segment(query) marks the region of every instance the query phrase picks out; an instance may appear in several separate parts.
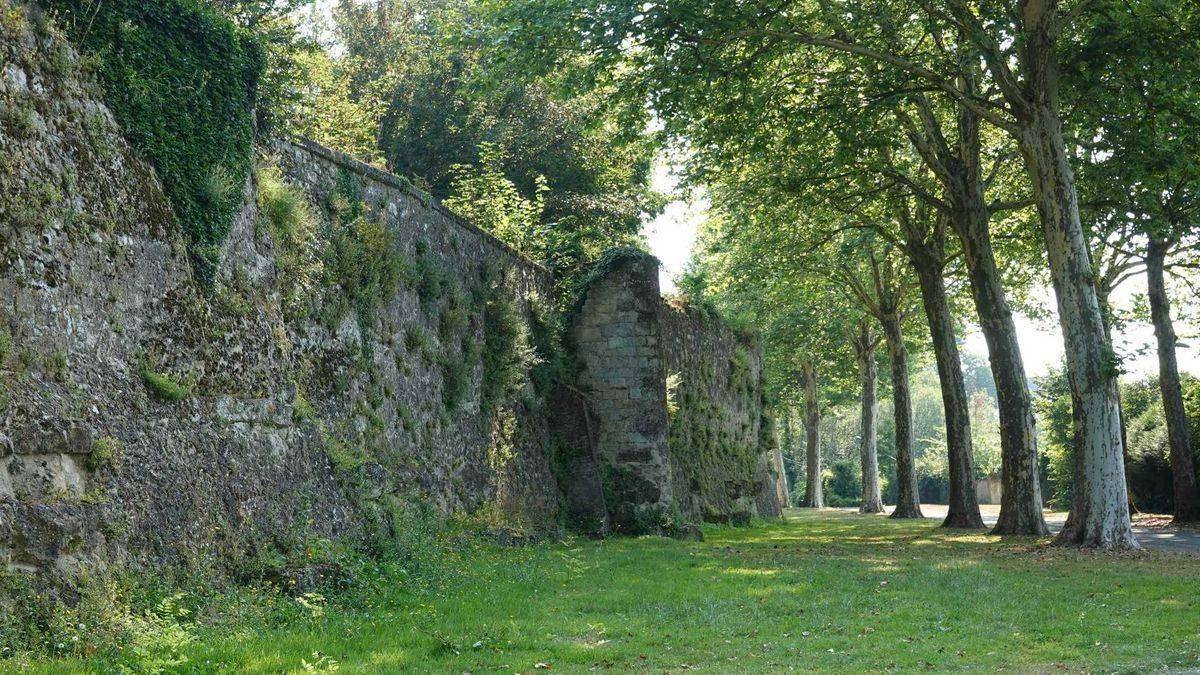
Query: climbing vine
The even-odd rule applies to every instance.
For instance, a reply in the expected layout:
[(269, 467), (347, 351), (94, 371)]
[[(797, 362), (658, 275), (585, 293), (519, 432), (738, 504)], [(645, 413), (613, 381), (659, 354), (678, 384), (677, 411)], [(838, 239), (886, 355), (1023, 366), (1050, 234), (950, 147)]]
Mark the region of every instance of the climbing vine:
[(43, 4), (57, 15), (72, 42), (97, 64), (97, 74), (104, 91), (104, 100), (120, 124), (133, 149), (154, 166), (186, 236), (195, 273), (206, 286), (213, 281), (220, 250), (242, 198), (242, 188), (251, 170), (257, 85), (264, 68), (264, 52), (254, 40), (205, 4), (191, 0), (48, 0)]

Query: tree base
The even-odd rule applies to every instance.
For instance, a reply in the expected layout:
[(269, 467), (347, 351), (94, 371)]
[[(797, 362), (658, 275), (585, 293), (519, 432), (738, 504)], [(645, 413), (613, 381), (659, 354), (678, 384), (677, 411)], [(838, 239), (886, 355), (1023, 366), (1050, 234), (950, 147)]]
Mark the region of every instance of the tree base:
[(888, 518), (897, 519), (917, 519), (924, 518), (919, 506), (920, 505), (903, 506), (898, 506), (894, 512)]
[(1141, 550), (1142, 548), (1127, 523), (1127, 518), (1125, 525), (1116, 524), (1111, 527), (1087, 527), (1083, 524), (1087, 519), (1075, 519), (1072, 513), (1062, 531), (1051, 541), (1051, 546), (1085, 549), (1108, 550)]
[(1050, 532), (1040, 511), (1033, 513), (1020, 513), (1016, 514), (1006, 513), (1002, 506), (1001, 513), (997, 523), (989, 534), (1004, 536), (1037, 536), (1041, 537), (1048, 536)]
[(1200, 504), (1194, 505), (1180, 505), (1177, 500), (1175, 511), (1173, 515), (1172, 523), (1177, 525), (1184, 524), (1193, 524), (1200, 523)]
[(875, 514), (884, 512), (883, 506), (879, 502), (874, 504), (866, 504), (860, 506), (859, 512), (863, 514)]
[(984, 529), (985, 525), (982, 520), (981, 516), (978, 512), (972, 513), (949, 513), (940, 526), (944, 528), (961, 529)]

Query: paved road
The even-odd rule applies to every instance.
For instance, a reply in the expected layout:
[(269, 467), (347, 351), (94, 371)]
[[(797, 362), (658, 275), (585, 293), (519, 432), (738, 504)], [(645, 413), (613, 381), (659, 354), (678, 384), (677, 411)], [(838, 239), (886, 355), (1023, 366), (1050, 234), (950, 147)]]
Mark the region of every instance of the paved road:
[[(1135, 523), (1133, 530), (1139, 541), (1145, 548), (1164, 551), (1183, 553), (1200, 557), (1200, 532), (1192, 531), (1182, 531), (1170, 526), (1151, 526)], [(947, 511), (947, 505), (922, 504), (922, 513), (927, 519), (943, 520)], [(1047, 512), (1045, 515), (1047, 523), (1052, 532), (1056, 533), (1061, 530), (1067, 514), (1060, 512)], [(981, 505), (981, 514), (986, 525), (991, 526), (996, 523), (999, 509), (998, 505)]]

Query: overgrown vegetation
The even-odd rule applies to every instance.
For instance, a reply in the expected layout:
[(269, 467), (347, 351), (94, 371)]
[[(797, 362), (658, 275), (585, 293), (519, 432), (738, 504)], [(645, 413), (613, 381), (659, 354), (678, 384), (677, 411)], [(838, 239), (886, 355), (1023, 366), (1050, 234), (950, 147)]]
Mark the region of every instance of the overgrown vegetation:
[(265, 159), (257, 167), (258, 208), (260, 217), (270, 230), (274, 244), (274, 257), (278, 272), (283, 281), (279, 286), (284, 310), (289, 317), (305, 316), (311, 309), (312, 298), (323, 275), (323, 269), (317, 219), (305, 194), (285, 180), (279, 168)]
[(204, 283), (212, 282), (220, 249), (242, 198), (242, 190), (251, 169), (257, 87), (264, 65), (264, 53), (251, 35), (240, 30), (205, 4), (194, 0), (48, 0), (42, 4), (55, 11), (73, 43), (98, 64), (96, 72), (104, 90), (104, 98), (134, 149), (154, 166), (186, 236), (196, 276)]
[(327, 242), (323, 254), (323, 288), (339, 290), (340, 294), (326, 294), (322, 310), (327, 326), (333, 327), (349, 308), (355, 312), (361, 332), (367, 336), (374, 325), (376, 309), (393, 293), (409, 266), (400, 249), (394, 233), (389, 230), (382, 214), (371, 214), (362, 200), (360, 179), (344, 168), (339, 173), (329, 209), (328, 229), (325, 235)]
[[(104, 672), (156, 673), (214, 666), (194, 652), (208, 640), (260, 629), (298, 630), (344, 616), (362, 616), (399, 602), (424, 602), (446, 595), (464, 573), (460, 561), (485, 547), (481, 523), (471, 520), (446, 521), (415, 501), (390, 513), (396, 527), (380, 534), (369, 551), (356, 550), (320, 537), (282, 534), (228, 560), (232, 582), (216, 583), (202, 571), (156, 575), (113, 566), (80, 579), (74, 597), (60, 596), (37, 584), (31, 576), (0, 571), (0, 667), (43, 668), (58, 672), (97, 669)], [(311, 662), (322, 660), (309, 650), (299, 656)], [(306, 671), (297, 660), (296, 669)]]
[(481, 409), (488, 414), (513, 398), (529, 380), (531, 370), (537, 365), (538, 359), (529, 340), (529, 330), (520, 310), (515, 301), (499, 292), (492, 292), (483, 309), (483, 327), (484, 339), (482, 356), (483, 372), (481, 387)]

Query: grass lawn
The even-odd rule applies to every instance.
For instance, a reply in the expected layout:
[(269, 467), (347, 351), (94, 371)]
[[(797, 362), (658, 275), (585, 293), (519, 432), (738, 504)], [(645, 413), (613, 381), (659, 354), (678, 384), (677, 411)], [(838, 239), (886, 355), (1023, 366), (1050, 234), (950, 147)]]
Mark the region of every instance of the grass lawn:
[[(322, 617), (271, 627), (225, 622), (220, 628), (197, 627), (182, 671), (295, 672), (336, 662), (342, 672), (528, 672), (593, 670), (716, 671), (977, 669), (1127, 671), (1157, 668), (1200, 670), (1200, 559), (1168, 554), (1093, 554), (1043, 548), (1045, 540), (999, 538), (939, 529), (933, 521), (901, 522), (837, 511), (794, 512), (784, 521), (744, 528), (706, 527), (704, 543), (654, 538), (573, 541), (520, 548), (487, 548), (450, 563), (460, 571), (444, 591), (415, 595), (383, 577), (351, 606), (331, 602)], [(56, 662), (34, 664), (34, 672), (88, 671), (90, 663)]]

